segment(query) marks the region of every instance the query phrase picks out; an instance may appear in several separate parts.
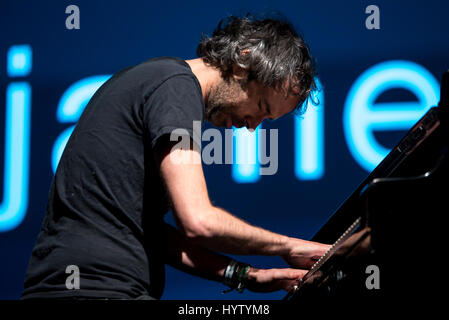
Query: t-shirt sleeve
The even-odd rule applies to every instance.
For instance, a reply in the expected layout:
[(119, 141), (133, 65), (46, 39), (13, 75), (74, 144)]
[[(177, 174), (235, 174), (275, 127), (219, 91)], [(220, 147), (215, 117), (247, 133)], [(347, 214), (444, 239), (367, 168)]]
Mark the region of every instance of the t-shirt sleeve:
[(176, 75), (166, 80), (153, 91), (144, 105), (143, 115), (145, 128), (148, 132), (151, 145), (153, 149), (159, 138), (176, 130), (176, 135), (188, 134), (195, 142), (201, 144), (201, 125), (204, 119), (204, 105), (201, 92), (199, 85), (193, 77), (189, 75)]

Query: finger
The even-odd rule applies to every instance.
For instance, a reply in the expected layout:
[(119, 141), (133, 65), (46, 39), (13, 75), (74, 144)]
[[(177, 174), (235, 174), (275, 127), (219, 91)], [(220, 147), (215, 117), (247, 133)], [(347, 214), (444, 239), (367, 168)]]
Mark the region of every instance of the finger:
[(315, 264), (318, 259), (317, 260), (311, 259), (313, 258), (307, 259), (306, 259), (302, 257), (294, 257), (292, 258), (291, 258), (287, 261), (290, 266), (294, 268), (305, 268), (309, 269)]
[(278, 288), (279, 290), (282, 289), (288, 292), (296, 285), (298, 284), (297, 280), (280, 280), (279, 283), (280, 281)]
[(275, 280), (271, 282), (261, 286), (257, 287), (257, 291), (260, 292), (272, 292), (282, 290), (289, 291), (296, 282), (297, 281), (291, 280)]
[(275, 271), (273, 275), (273, 279), (280, 280), (294, 280), (301, 278), (308, 272), (307, 270), (297, 269), (286, 268), (284, 269), (276, 269), (272, 271)]

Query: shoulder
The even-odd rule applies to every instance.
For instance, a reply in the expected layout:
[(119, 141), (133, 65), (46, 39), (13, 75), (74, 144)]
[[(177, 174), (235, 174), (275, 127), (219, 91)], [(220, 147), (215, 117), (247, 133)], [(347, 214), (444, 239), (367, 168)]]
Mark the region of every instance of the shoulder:
[(129, 72), (129, 76), (140, 80), (137, 80), (150, 90), (146, 90), (147, 93), (151, 93), (158, 89), (172, 87), (179, 92), (188, 91), (196, 95), (201, 95), (201, 87), (196, 77), (193, 73), (189, 65), (183, 59), (176, 57), (162, 56), (164, 57), (158, 57), (147, 60), (133, 67)]
[(194, 76), (193, 72), (191, 71), (190, 67), (183, 59), (175, 57), (164, 57), (166, 56), (149, 59), (145, 61), (134, 67), (134, 70), (141, 70), (145, 72), (148, 77), (158, 78), (162, 80), (165, 80), (172, 77), (180, 75), (190, 76)]

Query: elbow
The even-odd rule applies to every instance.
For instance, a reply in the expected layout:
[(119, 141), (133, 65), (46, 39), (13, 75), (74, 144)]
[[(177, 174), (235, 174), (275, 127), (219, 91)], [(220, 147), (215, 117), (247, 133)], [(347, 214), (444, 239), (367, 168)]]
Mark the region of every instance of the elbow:
[(199, 241), (207, 239), (212, 237), (213, 233), (210, 224), (210, 220), (204, 214), (200, 214), (196, 213), (198, 214), (192, 216), (184, 221), (180, 227), (182, 232), (186, 238), (192, 241)]

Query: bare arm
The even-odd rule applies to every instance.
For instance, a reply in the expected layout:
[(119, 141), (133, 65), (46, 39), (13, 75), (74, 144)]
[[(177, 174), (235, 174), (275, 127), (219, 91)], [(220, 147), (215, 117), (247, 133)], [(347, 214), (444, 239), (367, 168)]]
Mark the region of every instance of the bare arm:
[(230, 258), (211, 251), (193, 243), (172, 226), (165, 224), (167, 239), (166, 263), (175, 268), (193, 275), (199, 276), (210, 280), (219, 281), (223, 279), (225, 269), (229, 262)]
[[(209, 199), (199, 152), (191, 149), (167, 150), (159, 154), (160, 171), (172, 201), (175, 220), (181, 232), (190, 240), (212, 250), (233, 254), (276, 255), (284, 257), (293, 267), (308, 267), (327, 250), (327, 246), (308, 241), (293, 238), (278, 234), (249, 224), (226, 211), (212, 205)], [(182, 162), (176, 161), (180, 157), (191, 160)]]
[[(212, 280), (221, 282), (223, 280), (225, 268), (229, 264), (230, 258), (211, 251), (195, 244), (178, 232), (179, 231), (166, 223), (166, 230), (168, 250), (166, 252), (166, 262), (173, 267), (193, 275)], [(260, 269), (251, 267), (248, 272), (248, 278), (247, 289), (258, 292), (268, 292), (283, 289), (288, 291), (297, 279), (301, 278), (307, 272), (304, 270), (286, 268), (280, 269)]]

